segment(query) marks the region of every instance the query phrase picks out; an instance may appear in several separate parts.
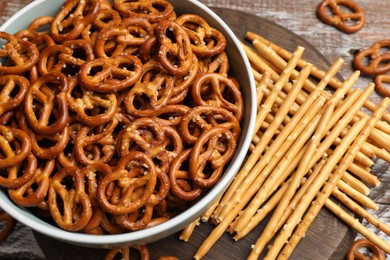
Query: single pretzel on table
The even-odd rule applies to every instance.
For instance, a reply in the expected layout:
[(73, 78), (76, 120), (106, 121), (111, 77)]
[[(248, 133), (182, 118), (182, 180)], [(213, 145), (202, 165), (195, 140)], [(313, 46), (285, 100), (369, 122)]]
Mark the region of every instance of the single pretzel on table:
[[(366, 239), (357, 239), (352, 245), (349, 250), (348, 250), (346, 259), (348, 260), (352, 260), (356, 259), (361, 260), (384, 260), (385, 256), (383, 252), (380, 248), (370, 241)], [(365, 255), (357, 250), (362, 249), (360, 248), (365, 248), (372, 252), (373, 253), (372, 257)]]
[(0, 222), (5, 222), (4, 225), (0, 231), (0, 243), (4, 241), (9, 235), (12, 231), (16, 223), (16, 221), (7, 213), (3, 211), (1, 211), (0, 214)]
[[(120, 255), (122, 260), (130, 260), (131, 251), (129, 247), (121, 247), (123, 248), (118, 248), (109, 250), (106, 255), (105, 254), (104, 260), (113, 260), (118, 255)], [(145, 245), (142, 245), (133, 247), (135, 249), (139, 252), (140, 258), (142, 260), (150, 260), (150, 255), (148, 247)]]
[(389, 97), (390, 99), (390, 85), (387, 85), (386, 87), (385, 83), (389, 84), (390, 82), (390, 76), (385, 74), (380, 74), (382, 75), (377, 75), (374, 80), (376, 88), (379, 94), (385, 97)]
[[(351, 0), (324, 0), (318, 5), (317, 10), (317, 15), (322, 21), (326, 23), (334, 26), (340, 30), (346, 33), (354, 33), (358, 31), (364, 27), (365, 21), (365, 15), (363, 9), (355, 2)], [(347, 12), (343, 11), (341, 7), (345, 7), (351, 10), (351, 12)], [(331, 9), (332, 15), (328, 15), (327, 9)]]
[[(390, 52), (386, 49), (390, 47), (390, 39), (386, 39), (375, 42), (370, 48), (360, 50), (354, 57), (354, 66), (359, 70), (364, 73), (372, 75), (376, 75), (386, 73), (384, 72), (390, 71)], [(383, 50), (387, 50), (384, 53)]]

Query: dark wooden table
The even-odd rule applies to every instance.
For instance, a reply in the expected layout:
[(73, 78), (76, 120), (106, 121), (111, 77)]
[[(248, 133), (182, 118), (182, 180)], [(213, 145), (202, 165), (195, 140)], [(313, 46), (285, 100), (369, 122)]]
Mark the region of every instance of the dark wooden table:
[[(339, 74), (345, 79), (354, 71), (351, 65), (352, 55), (356, 50), (370, 46), (374, 42), (381, 39), (390, 38), (390, 21), (389, 17), (390, 9), (390, 4), (386, 1), (356, 0), (366, 12), (366, 25), (362, 30), (354, 34), (345, 34), (319, 21), (316, 16), (315, 11), (317, 6), (320, 1), (313, 1), (309, 0), (301, 1), (273, 0), (199, 0), (210, 7), (220, 7), (238, 10), (256, 15), (265, 18), (282, 26), (300, 36), (312, 45), (330, 61), (334, 61), (336, 58), (340, 57), (344, 59), (345, 63)], [(18, 225), (11, 243), (0, 245), (0, 259), (7, 259), (7, 253), (10, 252), (14, 253), (15, 248), (21, 253), (22, 258), (35, 259), (44, 257), (30, 230), (21, 225)], [(379, 211), (374, 212), (383, 222), (390, 223), (390, 212), (389, 208), (390, 202), (390, 169), (388, 164), (380, 164), (381, 169), (374, 168), (373, 171), (382, 173), (378, 176), (382, 182), (381, 186), (374, 188), (370, 196), (380, 205)], [(0, 0), (0, 25), (20, 9), (33, 0)], [(363, 75), (359, 80), (356, 86), (360, 88), (366, 87), (373, 79)], [(378, 103), (381, 98), (378, 94), (373, 94), (371, 98)], [(379, 234), (389, 242), (390, 238), (384, 235)]]

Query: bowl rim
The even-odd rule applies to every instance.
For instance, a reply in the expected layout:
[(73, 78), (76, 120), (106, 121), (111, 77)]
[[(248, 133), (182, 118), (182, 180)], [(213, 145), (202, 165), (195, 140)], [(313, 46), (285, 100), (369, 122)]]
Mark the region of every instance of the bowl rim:
[[(151, 237), (160, 235), (171, 230), (180, 224), (184, 227), (184, 223), (188, 224), (190, 219), (195, 220), (201, 213), (208, 206), (212, 200), (216, 198), (226, 190), (243, 163), (251, 141), (250, 135), (254, 132), (256, 115), (256, 94), (254, 77), (250, 69), (250, 63), (240, 42), (236, 36), (226, 23), (214, 12), (207, 6), (195, 0), (185, 0), (196, 6), (209, 15), (226, 31), (238, 50), (239, 54), (247, 69), (245, 74), (249, 79), (249, 86), (247, 86), (250, 96), (250, 107), (247, 132), (248, 136), (244, 137), (239, 153), (237, 150), (234, 164), (230, 165), (219, 182), (191, 207), (165, 222), (150, 228), (119, 234), (94, 235), (67, 231), (40, 219), (23, 208), (18, 206), (8, 198), (4, 191), (0, 191), (0, 207), (8, 213), (18, 221), (38, 232), (55, 239), (74, 244), (90, 247), (105, 247), (109, 248), (116, 245), (121, 245), (125, 243), (131, 244), (142, 240), (148, 243), (147, 239)], [(7, 20), (4, 24), (0, 26), (0, 31), (6, 31), (7, 28), (30, 11), (30, 10), (48, 0), (35, 0), (21, 9)]]

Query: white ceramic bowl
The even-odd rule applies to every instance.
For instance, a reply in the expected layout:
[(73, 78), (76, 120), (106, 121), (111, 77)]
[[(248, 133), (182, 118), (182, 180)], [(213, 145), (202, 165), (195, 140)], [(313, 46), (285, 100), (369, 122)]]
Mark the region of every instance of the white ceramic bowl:
[[(240, 83), (245, 104), (245, 114), (242, 123), (242, 132), (236, 153), (220, 181), (192, 207), (164, 223), (147, 229), (122, 234), (108, 235), (92, 235), (88, 234), (67, 232), (36, 217), (27, 210), (16, 205), (9, 199), (7, 192), (3, 189), (0, 190), (0, 207), (20, 222), (36, 231), (53, 238), (66, 242), (82, 246), (100, 248), (109, 248), (123, 246), (131, 246), (153, 242), (168, 236), (180, 230), (193, 221), (209, 208), (221, 193), (223, 193), (231, 182), (243, 162), (250, 143), (256, 116), (255, 85), (249, 63), (241, 46), (234, 34), (224, 22), (212, 11), (204, 5), (195, 0), (169, 0), (174, 5), (176, 14), (193, 13), (202, 16), (210, 25), (219, 30), (224, 34), (228, 42), (226, 50), (228, 54), (231, 66), (230, 71), (231, 75), (237, 78)], [(64, 2), (64, 0), (35, 0), (12, 17), (0, 27), (0, 31), (5, 31), (10, 33), (14, 33), (22, 29), (26, 28), (31, 21), (38, 16), (49, 15), (54, 16)]]

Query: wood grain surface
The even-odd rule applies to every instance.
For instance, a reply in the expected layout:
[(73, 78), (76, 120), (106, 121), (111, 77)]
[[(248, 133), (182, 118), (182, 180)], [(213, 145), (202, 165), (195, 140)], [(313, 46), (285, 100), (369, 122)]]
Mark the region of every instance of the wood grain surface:
[[(319, 1), (255, 0), (199, 0), (210, 7), (221, 7), (236, 10), (266, 18), (266, 21), (272, 21), (289, 30), (302, 38), (292, 37), (288, 38), (276, 35), (271, 39), (292, 51), (299, 44), (310, 44), (316, 48), (307, 48), (305, 57), (321, 67), (326, 69), (327, 65), (323, 57), (331, 62), (340, 56), (346, 61), (339, 74), (344, 78), (348, 77), (353, 71), (351, 64), (353, 54), (356, 50), (370, 46), (373, 42), (390, 37), (390, 20), (387, 16), (390, 12), (390, 4), (386, 1), (377, 1), (365, 0), (357, 1), (365, 11), (367, 18), (367, 25), (360, 31), (351, 35), (345, 34), (319, 21), (314, 13)], [(312, 238), (304, 239), (292, 258), (299, 259), (342, 259), (347, 248), (354, 236), (354, 232), (348, 232), (343, 224), (324, 210), (314, 225), (307, 237)], [(389, 165), (380, 162), (374, 165), (373, 172), (379, 173), (378, 177), (383, 183), (378, 187), (374, 188), (370, 196), (379, 204), (380, 209), (372, 213), (386, 223), (390, 223), (389, 205), (390, 201), (390, 172)], [(196, 248), (205, 237), (211, 228), (211, 225), (204, 225), (196, 232), (200, 233), (187, 245), (177, 240), (177, 236), (155, 244), (151, 245), (151, 249), (161, 253), (170, 252), (174, 255), (177, 250), (186, 250), (190, 254), (195, 252)], [(235, 249), (227, 251), (224, 240), (213, 248), (213, 252), (208, 255), (208, 259), (241, 259), (248, 254), (247, 245), (254, 242), (244, 240), (237, 244)], [(0, 0), (0, 24), (6, 21), (9, 17), (32, 0), (16, 0), (10, 1)], [(49, 239), (40, 237), (39, 241), (45, 252), (51, 256), (58, 253), (57, 248), (64, 246)], [(331, 245), (325, 243), (320, 236), (316, 235), (318, 231), (326, 235), (327, 232), (332, 233), (328, 225), (340, 231)], [(239, 33), (243, 33), (246, 29), (237, 17), (233, 16), (225, 20)], [(366, 87), (373, 79), (364, 75), (357, 82), (357, 87), (362, 88)], [(42, 253), (34, 247), (30, 247), (37, 252), (29, 255), (29, 259), (42, 258)], [(6, 259), (4, 255), (9, 249), (5, 250), (4, 245), (0, 244), (0, 259)], [(89, 255), (93, 260), (96, 255), (88, 249), (81, 259), (87, 259)], [(313, 258), (300, 253), (308, 249), (314, 252)], [(378, 103), (381, 97), (375, 94), (371, 98)], [(74, 247), (64, 247), (64, 253), (67, 249), (74, 250)], [(70, 256), (75, 259), (76, 254), (70, 253), (66, 259)], [(388, 237), (379, 233), (385, 239), (389, 241)], [(225, 237), (226, 241), (231, 241), (231, 237)], [(258, 28), (267, 25), (259, 23)], [(305, 247), (313, 242), (315, 246)], [(23, 237), (32, 235), (23, 233)], [(322, 218), (327, 222), (320, 223)], [(26, 248), (19, 244), (19, 248)], [(174, 238), (173, 242), (168, 240)], [(173, 247), (169, 246), (174, 243)], [(100, 255), (104, 252), (100, 251)]]

